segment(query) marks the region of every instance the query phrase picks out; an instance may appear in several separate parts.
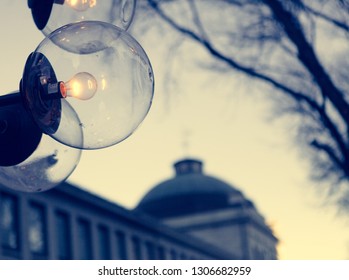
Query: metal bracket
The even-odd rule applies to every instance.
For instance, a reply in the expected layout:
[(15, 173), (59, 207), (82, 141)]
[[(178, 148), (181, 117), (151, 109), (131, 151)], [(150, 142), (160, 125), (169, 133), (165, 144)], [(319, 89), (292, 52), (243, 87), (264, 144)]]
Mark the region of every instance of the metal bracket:
[(41, 140), (42, 133), (38, 126), (34, 123), (32, 118), (21, 103), (2, 107), (0, 109), (0, 166), (11, 166), (16, 165), (26, 160), (36, 149)]
[(31, 9), (32, 13), (33, 19), (38, 29), (40, 30), (44, 29), (48, 21), (49, 20), (53, 5), (55, 1), (53, 0), (28, 0), (28, 7)]

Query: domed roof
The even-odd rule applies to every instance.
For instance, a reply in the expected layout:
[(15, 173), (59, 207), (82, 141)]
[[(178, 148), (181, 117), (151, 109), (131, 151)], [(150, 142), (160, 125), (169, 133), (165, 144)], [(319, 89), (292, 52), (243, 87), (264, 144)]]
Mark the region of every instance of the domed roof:
[(157, 185), (148, 192), (140, 202), (136, 208), (137, 211), (141, 211), (156, 217), (160, 218), (183, 215), (197, 212), (201, 212), (230, 207), (234, 207), (248, 204), (253, 205), (250, 201), (244, 198), (241, 192), (228, 184), (214, 177), (203, 174), (202, 169), (202, 162), (194, 159), (184, 159), (174, 164), (176, 172), (176, 176)]

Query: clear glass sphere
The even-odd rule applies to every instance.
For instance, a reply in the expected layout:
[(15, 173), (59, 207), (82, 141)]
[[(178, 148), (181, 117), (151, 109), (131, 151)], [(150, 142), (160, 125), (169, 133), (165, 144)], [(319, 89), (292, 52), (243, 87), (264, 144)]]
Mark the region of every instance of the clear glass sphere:
[[(136, 40), (123, 30), (111, 24), (94, 21), (85, 21), (65, 26), (55, 31), (42, 41), (33, 54), (28, 58), (23, 77), (24, 98), (34, 118), (43, 131), (62, 143), (76, 148), (89, 149), (96, 149), (111, 146), (125, 139), (136, 129), (146, 116), (151, 106), (154, 90), (154, 83), (152, 67), (146, 54)], [(44, 94), (52, 92), (59, 92), (64, 98), (51, 100)]]
[(19, 164), (12, 166), (0, 167), (0, 183), (5, 186), (16, 191), (29, 192), (39, 192), (46, 191), (56, 186), (69, 177), (76, 167), (80, 159), (81, 150), (71, 148), (56, 141), (47, 135), (43, 135), (38, 147), (31, 156)]
[(42, 30), (46, 37), (55, 30), (65, 25), (76, 22), (93, 20), (111, 23), (126, 31), (133, 20), (136, 4), (136, 0), (55, 0), (53, 4), (50, 16), (46, 25)]

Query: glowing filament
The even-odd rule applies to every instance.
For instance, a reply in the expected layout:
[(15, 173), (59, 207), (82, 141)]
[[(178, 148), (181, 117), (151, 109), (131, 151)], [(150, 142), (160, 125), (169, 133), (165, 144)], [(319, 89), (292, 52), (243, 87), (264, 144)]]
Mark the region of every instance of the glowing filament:
[(75, 75), (72, 79), (65, 83), (64, 82), (60, 82), (60, 91), (63, 98), (67, 97), (67, 96), (76, 98), (82, 100), (87, 100), (92, 98), (95, 94), (97, 90), (97, 82), (95, 78), (90, 74), (86, 72), (80, 72)]

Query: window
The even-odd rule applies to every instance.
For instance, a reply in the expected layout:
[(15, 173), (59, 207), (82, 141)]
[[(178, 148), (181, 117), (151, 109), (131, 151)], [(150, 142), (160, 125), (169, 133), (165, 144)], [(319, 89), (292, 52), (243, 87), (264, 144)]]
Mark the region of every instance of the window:
[(172, 260), (177, 260), (178, 259), (178, 255), (176, 251), (173, 249), (170, 251), (170, 256)]
[(142, 259), (141, 252), (141, 245), (140, 241), (138, 237), (133, 237), (132, 240), (132, 244), (134, 256), (135, 259), (138, 260)]
[(155, 249), (154, 244), (150, 242), (146, 242), (146, 246), (147, 258), (150, 260), (155, 260), (156, 258), (155, 253)]
[(19, 225), (18, 216), (18, 203), (16, 197), (8, 194), (2, 193), (0, 202), (0, 211), (1, 243), (2, 247), (5, 251), (8, 250), (14, 251), (15, 250), (19, 250), (19, 236), (18, 223)]
[(252, 251), (253, 251), (253, 259), (256, 260), (262, 260), (266, 259), (265, 256), (264, 252), (260, 248), (254, 247)]
[(127, 258), (127, 251), (125, 234), (123, 232), (119, 231), (116, 232), (117, 254), (117, 259), (124, 260), (128, 259)]
[(58, 259), (67, 260), (72, 258), (71, 244), (70, 225), (69, 218), (68, 214), (65, 213), (57, 210), (55, 218), (56, 222), (55, 223), (57, 236), (55, 241), (56, 245), (57, 254)]
[(181, 253), (180, 255), (180, 259), (183, 260), (187, 260), (188, 258), (186, 254), (185, 253)]
[(163, 246), (159, 246), (158, 249), (158, 259), (160, 260), (164, 260), (166, 259), (165, 248)]
[(108, 230), (106, 226), (99, 226), (98, 229), (98, 246), (99, 258), (107, 260), (107, 259), (111, 259), (110, 244), (110, 235)]
[(87, 260), (92, 259), (92, 243), (91, 228), (90, 223), (86, 220), (82, 219), (78, 219), (78, 239), (77, 237), (78, 244), (78, 259)]
[(47, 233), (45, 217), (45, 212), (43, 206), (39, 205), (35, 203), (31, 203), (29, 207), (29, 221), (28, 230), (29, 248), (31, 253), (35, 256), (43, 256), (47, 255)]

